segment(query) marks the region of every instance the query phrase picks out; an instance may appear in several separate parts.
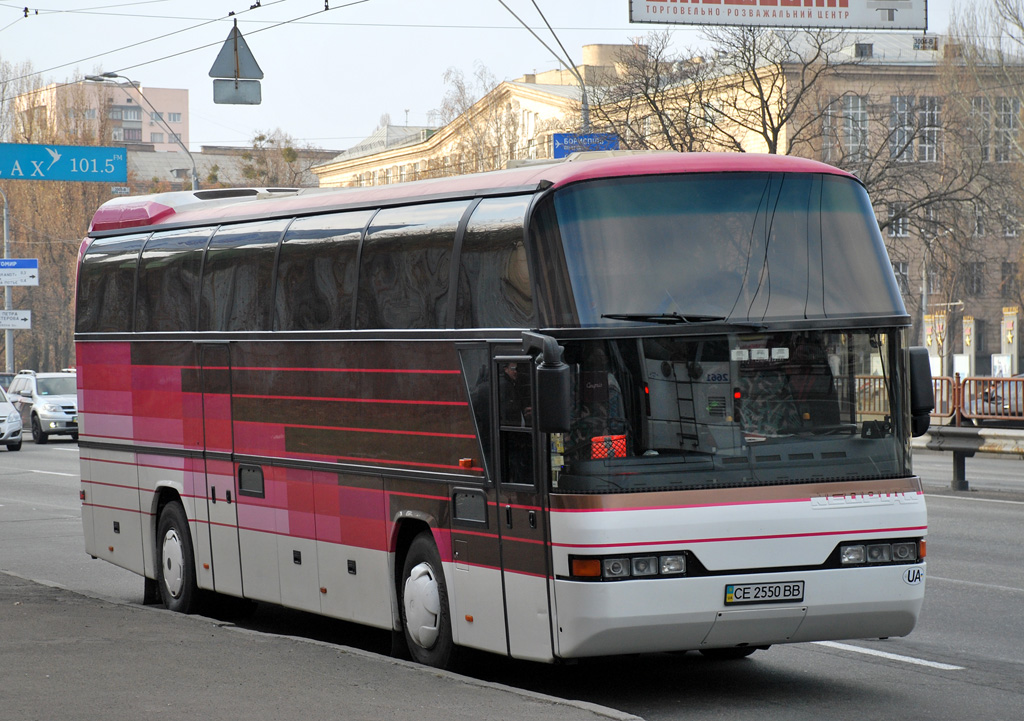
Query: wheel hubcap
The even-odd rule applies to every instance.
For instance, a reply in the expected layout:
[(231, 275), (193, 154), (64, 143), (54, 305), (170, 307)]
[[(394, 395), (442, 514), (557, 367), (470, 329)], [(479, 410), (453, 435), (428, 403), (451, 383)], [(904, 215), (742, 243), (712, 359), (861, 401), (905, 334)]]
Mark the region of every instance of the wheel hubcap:
[(405, 583), (403, 596), (407, 628), (411, 639), (422, 648), (430, 648), (438, 639), (440, 620), (440, 599), (437, 580), (430, 565), (425, 562), (417, 565), (412, 569)]
[(167, 590), (174, 599), (178, 598), (184, 585), (184, 555), (180, 537), (175, 529), (169, 529), (166, 534), (162, 546), (162, 562), (164, 583)]

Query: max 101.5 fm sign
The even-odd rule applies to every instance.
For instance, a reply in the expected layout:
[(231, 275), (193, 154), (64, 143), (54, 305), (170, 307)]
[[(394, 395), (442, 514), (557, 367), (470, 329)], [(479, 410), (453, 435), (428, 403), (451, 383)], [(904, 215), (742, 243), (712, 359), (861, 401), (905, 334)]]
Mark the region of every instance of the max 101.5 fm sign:
[(127, 155), (125, 147), (19, 144), (0, 144), (0, 180), (47, 180), (56, 181), (122, 183), (127, 182)]

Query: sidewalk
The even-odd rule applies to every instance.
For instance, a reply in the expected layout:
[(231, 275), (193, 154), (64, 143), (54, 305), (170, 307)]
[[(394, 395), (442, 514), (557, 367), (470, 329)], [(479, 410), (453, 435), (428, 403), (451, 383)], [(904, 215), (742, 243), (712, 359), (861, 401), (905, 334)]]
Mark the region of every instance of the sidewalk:
[(152, 718), (263, 721), (335, 719), (350, 721), (412, 720), (419, 721), (495, 721), (500, 720), (603, 721), (636, 717), (603, 707), (531, 693), (332, 644), (252, 632), (212, 619), (174, 614), (160, 608), (115, 604), (0, 572), (0, 721), (39, 719), (133, 721)]

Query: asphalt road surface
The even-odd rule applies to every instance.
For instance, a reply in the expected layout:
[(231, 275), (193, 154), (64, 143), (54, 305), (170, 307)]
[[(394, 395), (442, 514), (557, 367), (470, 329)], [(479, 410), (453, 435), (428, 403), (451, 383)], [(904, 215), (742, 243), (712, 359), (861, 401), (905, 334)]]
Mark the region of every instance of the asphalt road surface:
[[(474, 653), (464, 672), (478, 679), (605, 706), (648, 719), (813, 720), (826, 718), (959, 720), (976, 717), (994, 720), (1024, 718), (1024, 535), (1024, 461), (1018, 458), (980, 457), (968, 460), (969, 493), (949, 493), (952, 471), (950, 454), (915, 453), (915, 469), (925, 481), (929, 511), (928, 588), (920, 624), (909, 637), (773, 647), (738, 662), (712, 662), (696, 654), (663, 654), (585, 661), (574, 665), (552, 666), (518, 662)], [(26, 443), (20, 453), (0, 453), (0, 570), (126, 605), (142, 603), (142, 583), (140, 577), (86, 556), (82, 545), (76, 444), (55, 439), (45, 447)], [(261, 605), (245, 626), (259, 633), (295, 636), (385, 653), (389, 642), (387, 634), (305, 614)], [(165, 617), (154, 612), (153, 624)]]

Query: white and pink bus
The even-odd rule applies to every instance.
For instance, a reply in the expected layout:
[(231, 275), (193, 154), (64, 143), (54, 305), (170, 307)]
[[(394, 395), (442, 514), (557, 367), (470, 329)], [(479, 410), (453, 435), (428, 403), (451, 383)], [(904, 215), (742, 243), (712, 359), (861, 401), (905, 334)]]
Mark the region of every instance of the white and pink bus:
[(282, 605), (391, 630), (420, 662), (448, 667), (464, 646), (544, 662), (600, 655), (691, 650), (734, 658), (784, 642), (907, 635), (915, 625), (923, 601), (927, 521), (922, 485), (912, 470), (909, 440), (926, 429), (932, 391), (926, 359), (907, 345), (910, 326), (865, 189), (855, 177), (821, 163), (788, 157), (735, 154), (657, 154), (584, 160), (461, 177), (338, 191), (209, 190), (111, 200), (97, 211), (80, 257), (76, 322), (83, 517), (87, 553), (138, 573), (171, 610), (197, 612), (218, 595)]

